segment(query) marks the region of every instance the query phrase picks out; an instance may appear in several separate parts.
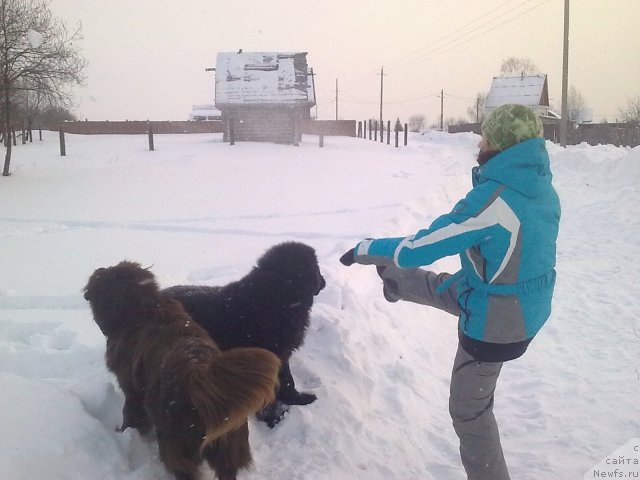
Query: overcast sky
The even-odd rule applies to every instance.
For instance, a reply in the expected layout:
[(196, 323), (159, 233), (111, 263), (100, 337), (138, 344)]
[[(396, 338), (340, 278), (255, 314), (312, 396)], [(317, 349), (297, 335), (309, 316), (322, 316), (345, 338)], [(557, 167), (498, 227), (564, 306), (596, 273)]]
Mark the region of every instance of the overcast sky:
[[(474, 105), (477, 92), (488, 92), (493, 76), (499, 74), (501, 61), (509, 57), (527, 57), (548, 75), (550, 103), (560, 109), (564, 0), (157, 0), (51, 0), (51, 10), (71, 27), (81, 21), (84, 39), (80, 43), (83, 55), (88, 61), (86, 86), (75, 88), (79, 118), (93, 120), (153, 119), (186, 120), (193, 104), (213, 102), (215, 74), (204, 69), (215, 66), (216, 53), (228, 51), (305, 51), (316, 75), (317, 113), (319, 119), (333, 119), (336, 115), (336, 79), (338, 83), (338, 116), (342, 119), (378, 118), (380, 105), (380, 69), (384, 67), (383, 117), (407, 121), (411, 114), (424, 114), (430, 124), (440, 121), (440, 91), (444, 89), (444, 117), (467, 117), (467, 108)], [(620, 106), (640, 93), (640, 0), (571, 0), (569, 82), (579, 90), (594, 113), (594, 120), (615, 120)]]

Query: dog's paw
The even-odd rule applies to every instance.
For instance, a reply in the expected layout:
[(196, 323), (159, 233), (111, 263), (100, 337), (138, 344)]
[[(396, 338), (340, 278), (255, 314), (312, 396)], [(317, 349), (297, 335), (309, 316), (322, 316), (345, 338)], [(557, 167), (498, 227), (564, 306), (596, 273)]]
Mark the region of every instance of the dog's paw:
[(309, 393), (301, 392), (297, 392), (293, 395), (284, 400), (288, 405), (307, 405), (313, 403), (317, 399), (316, 395)]
[(270, 404), (257, 413), (256, 414), (257, 419), (266, 423), (269, 428), (273, 428), (283, 419), (289, 408), (289, 406), (278, 400)]
[(148, 422), (144, 422), (137, 424), (129, 424), (124, 422), (120, 427), (116, 427), (115, 431), (121, 433), (125, 431), (126, 429), (131, 428), (137, 429), (141, 436), (146, 436), (150, 433), (152, 429), (152, 425)]
[(123, 421), (121, 426), (115, 431), (123, 432), (128, 428), (134, 428), (138, 430), (142, 436), (149, 433), (152, 427), (152, 424), (150, 419), (140, 404), (126, 399), (123, 408)]

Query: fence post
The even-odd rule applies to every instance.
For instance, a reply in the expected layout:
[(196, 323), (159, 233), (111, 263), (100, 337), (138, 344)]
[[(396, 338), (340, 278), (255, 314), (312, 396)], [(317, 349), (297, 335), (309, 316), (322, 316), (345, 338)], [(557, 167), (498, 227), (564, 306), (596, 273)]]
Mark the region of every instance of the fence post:
[(322, 148), (324, 147), (324, 134), (320, 134), (319, 137), (319, 147)]
[(360, 121), (358, 121), (358, 125), (357, 136), (359, 138), (361, 138), (362, 128), (362, 122)]
[(66, 156), (66, 151), (65, 136), (63, 127), (60, 127), (59, 131), (60, 145), (60, 155), (62, 156)]
[(372, 138), (372, 131), (371, 133), (372, 128), (372, 124), (371, 120), (368, 121), (369, 125), (369, 140), (373, 139)]
[(380, 124), (380, 143), (384, 143), (384, 123), (381, 119)]
[(391, 129), (390, 125), (390, 121), (388, 121), (387, 124), (387, 145), (391, 144), (390, 143), (390, 133)]
[(404, 146), (407, 146), (408, 142), (408, 125), (406, 122), (404, 125)]
[(154, 151), (154, 142), (153, 131), (151, 122), (148, 122), (148, 135), (149, 149), (150, 151)]
[(367, 134), (367, 120), (363, 121), (363, 134), (362, 138), (366, 140)]
[(39, 140), (42, 141), (42, 130), (40, 127), (39, 132)]
[(233, 117), (229, 119), (229, 132), (230, 146), (236, 145), (235, 144), (235, 121)]
[(398, 148), (399, 140), (399, 131), (397, 128), (395, 131), (395, 147)]
[(299, 146), (302, 136), (299, 116), (296, 114), (294, 117), (293, 141), (292, 145), (295, 146)]
[(374, 141), (377, 142), (378, 130), (377, 120), (376, 122), (375, 120), (374, 125)]

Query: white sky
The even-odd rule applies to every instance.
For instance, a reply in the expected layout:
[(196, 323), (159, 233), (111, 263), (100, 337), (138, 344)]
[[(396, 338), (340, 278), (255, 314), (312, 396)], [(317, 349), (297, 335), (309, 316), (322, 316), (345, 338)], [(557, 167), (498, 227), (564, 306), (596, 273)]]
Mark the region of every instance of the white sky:
[[(214, 101), (214, 73), (205, 71), (205, 67), (214, 67), (217, 51), (307, 51), (309, 64), (315, 71), (319, 119), (334, 119), (336, 114), (335, 90), (338, 79), (338, 117), (344, 119), (378, 118), (380, 106), (380, 68), (385, 68), (383, 114), (386, 119), (407, 121), (411, 114), (425, 114), (429, 123), (439, 122), (440, 100), (436, 95), (444, 90), (444, 117), (467, 117), (467, 108), (475, 104), (475, 93), (488, 91), (493, 75), (498, 75), (502, 60), (512, 56), (529, 58), (548, 76), (550, 101), (559, 109), (561, 94), (563, 15), (564, 0), (321, 0), (51, 0), (51, 11), (71, 26), (80, 21), (83, 27), (82, 53), (88, 62), (86, 87), (76, 88), (79, 118), (94, 120), (153, 119), (186, 120), (192, 105)], [(594, 120), (615, 120), (619, 109), (629, 98), (640, 95), (640, 35), (637, 28), (640, 11), (639, 0), (571, 0), (569, 83), (577, 88), (594, 112)]]

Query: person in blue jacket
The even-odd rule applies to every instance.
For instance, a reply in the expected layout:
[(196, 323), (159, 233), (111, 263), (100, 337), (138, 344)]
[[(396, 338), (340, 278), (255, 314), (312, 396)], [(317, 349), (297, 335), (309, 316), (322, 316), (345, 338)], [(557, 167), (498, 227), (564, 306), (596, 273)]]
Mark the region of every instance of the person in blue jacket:
[[(509, 476), (493, 411), (494, 393), (499, 373), (504, 362), (520, 357), (549, 317), (555, 281), (556, 247), (560, 216), (560, 203), (552, 184), (552, 174), (540, 120), (532, 110), (522, 105), (508, 104), (495, 109), (483, 123), (477, 166), (472, 169), (472, 189), (450, 212), (439, 217), (428, 227), (406, 237), (363, 240), (340, 258), (344, 265), (356, 263), (376, 266), (383, 283), (384, 297), (390, 301), (405, 300), (439, 308), (459, 317), (459, 343), (451, 379), (449, 408), (455, 430), (460, 440), (461, 459), (469, 480), (508, 480)], [(441, 258), (456, 254), (461, 258), (461, 269), (455, 274), (433, 272), (422, 268)]]

